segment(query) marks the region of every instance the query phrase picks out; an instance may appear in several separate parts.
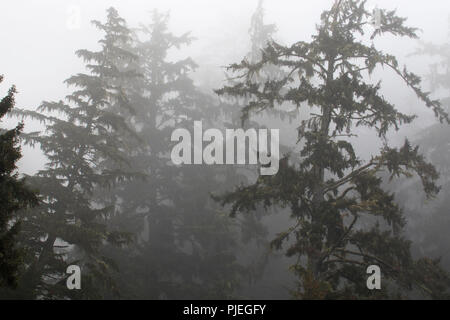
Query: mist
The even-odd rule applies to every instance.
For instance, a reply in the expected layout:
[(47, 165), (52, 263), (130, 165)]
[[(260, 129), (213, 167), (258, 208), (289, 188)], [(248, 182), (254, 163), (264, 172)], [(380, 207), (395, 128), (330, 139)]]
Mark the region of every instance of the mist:
[[(14, 272), (16, 289), (0, 287), (0, 299), (296, 299), (389, 299), (389, 288), (403, 288), (393, 269), (411, 270), (431, 264), (442, 277), (442, 287), (430, 285), (431, 297), (448, 299), (450, 263), (448, 201), (450, 189), (448, 123), (437, 119), (448, 111), (450, 5), (449, 1), (390, 0), (366, 1), (367, 12), (396, 10), (396, 16), (405, 17), (404, 25), (416, 28), (417, 38), (389, 33), (388, 17), (382, 12), (382, 34), (370, 40), (371, 26), (353, 39), (398, 59), (398, 73), (377, 55), (375, 69), (354, 79), (374, 86), (380, 81), (380, 90), (369, 94), (373, 88), (336, 84), (321, 80), (319, 71), (308, 77), (308, 67), (298, 62), (296, 72), (282, 59), (296, 59), (291, 46), (315, 43), (322, 13), (341, 3), (362, 3), (358, 0), (221, 1), (217, 0), (91, 1), (21, 0), (0, 2), (0, 27), (3, 46), (0, 52), (1, 98), (13, 84), (17, 89), (13, 111), (1, 121), (1, 129), (12, 129), (22, 120), (24, 126), (16, 172), (36, 194), (40, 204), (24, 204), (8, 221), (24, 221), (15, 246), (26, 248), (25, 263)], [(175, 140), (170, 137), (175, 129), (190, 131), (197, 120), (217, 135), (227, 129), (250, 129), (279, 131), (280, 158), (269, 157), (280, 169), (272, 176), (260, 175), (261, 162), (249, 164), (216, 160), (216, 165), (170, 159)], [(357, 104), (379, 107), (369, 122), (354, 126), (360, 118), (345, 114), (353, 125), (340, 129), (338, 110), (329, 122), (330, 151), (313, 138), (325, 120), (306, 124), (329, 105), (349, 88), (356, 113), (361, 112)], [(381, 268), (389, 284), (379, 292), (366, 289), (365, 268), (378, 262), (368, 252), (384, 247), (399, 248)], [(66, 266), (82, 264), (82, 290), (66, 290)], [(341, 262), (359, 248), (357, 242), (369, 228), (381, 243), (360, 251), (349, 265)], [(105, 22), (113, 7), (128, 30), (118, 31)], [(302, 81), (311, 84), (310, 97), (302, 92), (288, 97), (289, 89), (301, 88)], [(404, 291), (405, 299), (430, 298), (418, 289)], [(48, 240), (54, 237), (46, 266), (40, 265)], [(202, 156), (208, 140), (194, 146), (192, 154)], [(302, 123), (313, 133), (302, 140), (299, 134)], [(417, 85), (403, 70), (403, 66), (422, 79)], [(255, 49), (256, 32), (266, 36), (263, 45)], [(236, 150), (253, 150), (243, 137)], [(322, 269), (309, 268), (316, 260), (325, 261)], [(127, 51), (110, 57), (109, 40), (112, 48)], [(308, 60), (322, 57), (309, 47)], [(89, 121), (86, 104), (97, 110)], [(265, 155), (256, 143), (255, 160)], [(381, 242), (383, 232), (392, 236), (392, 242)], [(336, 249), (342, 250), (333, 259), (325, 254)], [(315, 184), (319, 176), (324, 196), (317, 201), (321, 188)], [(414, 121), (403, 120), (402, 114), (418, 116)], [(161, 14), (160, 24), (155, 24), (155, 11)], [(331, 58), (324, 43), (324, 61)], [(81, 106), (71, 114), (65, 107)], [(410, 247), (401, 241), (404, 237), (412, 241)], [(97, 99), (95, 95), (104, 89), (104, 97)], [(252, 20), (262, 25), (252, 30)], [(344, 101), (335, 109), (346, 110)], [(89, 129), (97, 121), (105, 125)], [(93, 20), (101, 22), (103, 29), (95, 26)], [(343, 273), (325, 278), (335, 270)], [(367, 173), (364, 165), (374, 163)], [(98, 61), (94, 53), (105, 54)], [(348, 273), (363, 275), (352, 279)], [(351, 180), (362, 172), (361, 180)], [(74, 53), (81, 49), (86, 51), (78, 56)], [(388, 124), (386, 132), (378, 128)], [(148, 26), (147, 34), (140, 27)]]

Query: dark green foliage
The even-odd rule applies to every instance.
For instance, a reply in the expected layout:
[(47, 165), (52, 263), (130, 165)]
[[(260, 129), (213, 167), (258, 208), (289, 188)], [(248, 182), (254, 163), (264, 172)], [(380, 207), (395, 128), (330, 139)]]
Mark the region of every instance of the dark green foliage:
[[(17, 162), (22, 156), (19, 141), (19, 137), (23, 128), (23, 123), (19, 123), (13, 130), (0, 130), (0, 287), (16, 287), (19, 270), (23, 262), (23, 253), (18, 247), (16, 243), (20, 227), (20, 218), (18, 212), (23, 209), (37, 205), (38, 201), (35, 193), (25, 184), (25, 180), (20, 178), (17, 169)], [(12, 87), (4, 98), (0, 102), (0, 119), (12, 110), (15, 104), (14, 97), (16, 93), (15, 87)], [(3, 76), (0, 76), (0, 84), (3, 80)]]
[[(30, 181), (35, 186), (39, 186), (42, 202), (39, 207), (27, 213), (23, 226), (21, 243), (27, 251), (27, 267), (22, 278), (20, 287), (16, 294), (21, 298), (64, 298), (72, 295), (76, 298), (98, 297), (103, 288), (114, 294), (116, 289), (110, 279), (115, 265), (107, 258), (101, 255), (100, 249), (106, 241), (120, 245), (128, 242), (128, 236), (114, 230), (108, 230), (104, 221), (114, 210), (114, 203), (106, 203), (94, 196), (98, 190), (110, 188), (117, 183), (134, 177), (127, 162), (128, 146), (135, 136), (117, 110), (130, 112), (131, 108), (123, 88), (123, 82), (137, 74), (129, 67), (136, 57), (126, 49), (131, 42), (131, 34), (115, 9), (110, 8), (106, 23), (93, 22), (106, 35), (99, 43), (102, 49), (96, 52), (81, 50), (76, 53), (85, 61), (89, 73), (72, 76), (65, 82), (75, 90), (66, 98), (66, 102), (44, 102), (36, 112), (20, 111), (22, 116), (39, 120), (46, 125), (46, 133), (32, 133), (24, 136), (26, 143), (39, 146), (48, 159), (45, 169), (38, 172)], [(66, 269), (69, 264), (77, 264), (83, 269), (82, 291), (74, 293), (68, 291), (65, 284)]]
[[(410, 253), (410, 243), (403, 238), (401, 231), (404, 225), (404, 216), (394, 201), (394, 195), (383, 190), (381, 176), (388, 172), (391, 177), (420, 175), (426, 195), (433, 198), (439, 190), (436, 184), (438, 173), (407, 140), (402, 148), (390, 148), (385, 137), (390, 128), (398, 130), (402, 124), (411, 123), (416, 116), (403, 114), (381, 94), (381, 83), (369, 83), (366, 79), (378, 66), (393, 70), (442, 123), (450, 121), (441, 104), (420, 88), (421, 81), (419, 77), (400, 66), (396, 58), (377, 49), (363, 40), (368, 31), (371, 39), (386, 34), (417, 39), (416, 29), (404, 26), (405, 19), (397, 17), (395, 12), (381, 10), (381, 27), (374, 30), (371, 26), (372, 16), (366, 9), (366, 2), (359, 0), (337, 0), (329, 11), (325, 11), (311, 42), (300, 41), (290, 46), (283, 46), (273, 41), (263, 50), (261, 59), (256, 62), (244, 61), (230, 66), (229, 70), (238, 74), (239, 82), (216, 91), (220, 95), (246, 98), (250, 100), (243, 110), (243, 120), (247, 119), (250, 113), (273, 108), (286, 103), (295, 105), (299, 108), (310, 108), (310, 118), (300, 122), (298, 130), (302, 148), (297, 158), (281, 159), (279, 175), (271, 177), (260, 177), (254, 185), (243, 187), (223, 196), (222, 204), (232, 204), (232, 215), (254, 210), (256, 205), (288, 207), (296, 224), (273, 241), (273, 247), (280, 248), (290, 239), (286, 254), (299, 257), (293, 268), (301, 280), (295, 296), (302, 298), (381, 298), (418, 287), (434, 298), (443, 297), (448, 287), (448, 276), (434, 263), (414, 262)], [(373, 128), (384, 142), (384, 147), (367, 162), (359, 158), (348, 138), (353, 137), (355, 127)], [(381, 292), (371, 292), (365, 287), (366, 267), (372, 264), (380, 265), (387, 285)], [(258, 83), (252, 77), (268, 64), (277, 66), (285, 72), (283, 77)], [(416, 276), (426, 268), (433, 268), (425, 278)], [(430, 279), (434, 274), (442, 280), (442, 287), (436, 286), (436, 278)]]

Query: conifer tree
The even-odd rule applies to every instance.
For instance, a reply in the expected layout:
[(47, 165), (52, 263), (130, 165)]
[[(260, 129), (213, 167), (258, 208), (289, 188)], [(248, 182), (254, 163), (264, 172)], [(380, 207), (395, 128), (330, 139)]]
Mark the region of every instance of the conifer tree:
[[(139, 27), (135, 35), (134, 52), (138, 58), (135, 62), (135, 68), (142, 74), (129, 83), (128, 90), (135, 113), (127, 118), (128, 125), (137, 128), (140, 141), (130, 154), (132, 166), (147, 175), (146, 179), (124, 183), (115, 188), (114, 197), (121, 207), (109, 224), (119, 226), (136, 236), (132, 246), (123, 250), (107, 248), (120, 262), (120, 268), (123, 272), (117, 280), (125, 296), (144, 299), (217, 298), (229, 297), (238, 283), (237, 276), (240, 270), (235, 257), (236, 242), (233, 238), (234, 231), (226, 216), (218, 213), (218, 209), (210, 199), (209, 191), (218, 190), (217, 183), (229, 184), (227, 170), (201, 166), (174, 166), (170, 160), (171, 148), (174, 144), (170, 140), (174, 128), (192, 128), (194, 120), (202, 120), (205, 128), (218, 121), (219, 111), (212, 98), (200, 92), (190, 77), (197, 65), (189, 58), (172, 61), (168, 54), (190, 44), (192, 38), (188, 33), (178, 36), (168, 30), (169, 15), (153, 11), (151, 23)], [(214, 177), (220, 174), (227, 178), (220, 182)]]
[[(23, 245), (28, 252), (27, 267), (22, 278), (20, 290), (16, 294), (21, 298), (98, 298), (103, 289), (114, 294), (116, 289), (111, 281), (115, 263), (100, 253), (104, 243), (124, 244), (129, 240), (127, 235), (116, 230), (109, 230), (104, 222), (115, 211), (115, 203), (106, 203), (95, 195), (99, 190), (109, 188), (121, 181), (135, 177), (127, 161), (129, 142), (137, 137), (126, 124), (120, 113), (133, 112), (123, 85), (137, 74), (129, 68), (136, 56), (126, 49), (131, 45), (131, 33), (125, 22), (114, 8), (109, 8), (105, 23), (94, 21), (94, 25), (104, 33), (104, 37), (99, 41), (100, 51), (79, 50), (76, 54), (85, 61), (89, 73), (73, 75), (65, 83), (74, 89), (64, 102), (43, 102), (37, 111), (20, 111), (21, 116), (39, 120), (46, 126), (45, 133), (31, 133), (24, 136), (27, 144), (39, 146), (48, 159), (45, 169), (38, 172), (30, 181), (34, 186), (39, 186), (43, 204), (27, 214), (22, 233)], [(78, 291), (68, 291), (65, 282), (67, 266), (71, 264), (80, 265), (82, 272), (82, 289)]]
[[(433, 93), (438, 95), (442, 104), (447, 112), (450, 107), (450, 96), (449, 92), (450, 88), (450, 42), (439, 45), (430, 43), (421, 42), (419, 49), (413, 54), (432, 58), (435, 62), (430, 65), (430, 71), (427, 77)], [(419, 134), (418, 142), (436, 166), (439, 171), (445, 175), (444, 178), (449, 179), (448, 155), (447, 140), (448, 134), (450, 129), (449, 126), (436, 123)], [(450, 28), (450, 20), (449, 25)]]
[[(266, 16), (264, 6), (264, 0), (258, 0), (258, 5), (254, 13), (251, 18), (249, 33), (250, 39), (250, 49), (244, 60), (248, 63), (253, 64), (261, 60), (264, 48), (274, 39), (277, 28), (275, 24), (267, 24), (265, 21)], [(255, 83), (263, 83), (270, 81), (281, 79), (285, 76), (283, 69), (272, 63), (268, 62), (250, 76), (249, 80)], [(248, 102), (248, 97), (241, 97), (228, 102), (237, 106), (239, 110), (233, 110), (233, 119), (237, 124), (237, 120), (241, 120), (240, 113), (246, 114), (245, 119), (248, 121), (239, 121), (241, 126), (253, 126), (258, 125), (254, 122), (250, 123), (248, 108), (242, 108), (241, 104), (245, 106)], [(292, 111), (284, 110), (281, 108), (264, 109), (263, 116), (277, 117), (283, 120), (287, 119), (291, 121), (295, 119), (298, 113), (297, 110)], [(239, 81), (239, 77), (235, 78), (232, 74), (226, 74), (228, 87)], [(238, 98), (235, 96), (226, 96), (229, 98)]]
[[(413, 141), (419, 146), (421, 151), (435, 166), (440, 175), (439, 183), (443, 188), (435, 201), (425, 201), (424, 197), (413, 196), (420, 187), (420, 181), (415, 180), (401, 183), (398, 187), (399, 202), (403, 205), (411, 218), (408, 227), (410, 235), (415, 241), (414, 245), (418, 254), (438, 257), (442, 256), (442, 263), (448, 271), (450, 267), (450, 261), (448, 257), (450, 238), (446, 231), (450, 226), (450, 221), (448, 216), (450, 171), (450, 151), (449, 146), (450, 126), (436, 122), (417, 133)], [(439, 98), (444, 108), (449, 111), (450, 101), (450, 44), (447, 39), (447, 43), (437, 44), (422, 42), (415, 54), (430, 59), (434, 62), (430, 65), (430, 71), (427, 76), (433, 94)]]
[[(22, 156), (19, 141), (19, 137), (23, 129), (23, 123), (19, 123), (14, 129), (8, 130), (0, 130), (0, 287), (16, 287), (18, 278), (19, 269), (22, 265), (23, 255), (20, 249), (17, 247), (16, 240), (20, 227), (20, 218), (18, 212), (23, 209), (37, 205), (38, 201), (36, 194), (27, 186), (24, 179), (19, 177), (17, 170), (17, 162)], [(16, 90), (13, 86), (4, 98), (0, 102), (0, 119), (10, 112), (14, 106)], [(3, 76), (0, 76), (0, 84), (3, 80)]]
[[(390, 147), (385, 136), (390, 128), (398, 130), (402, 124), (411, 123), (415, 116), (402, 113), (381, 94), (381, 82), (371, 84), (365, 76), (380, 66), (392, 70), (442, 122), (450, 121), (439, 101), (432, 100), (429, 94), (422, 91), (420, 78), (399, 65), (399, 60), (367, 43), (366, 33), (371, 32), (371, 39), (387, 34), (417, 39), (416, 29), (405, 26), (405, 19), (398, 17), (394, 11), (380, 10), (381, 24), (375, 30), (371, 27), (372, 17), (363, 0), (336, 0), (331, 9), (323, 13), (315, 35), (310, 42), (301, 41), (285, 47), (273, 41), (265, 48), (259, 61), (253, 64), (245, 60), (228, 68), (243, 79), (237, 84), (217, 90), (217, 94), (251, 98), (243, 112), (243, 120), (247, 119), (250, 112), (273, 108), (284, 103), (291, 103), (300, 108), (310, 108), (311, 118), (301, 121), (298, 131), (302, 149), (297, 159), (281, 159), (279, 174), (273, 177), (261, 176), (254, 185), (241, 187), (223, 196), (222, 203), (232, 205), (231, 215), (251, 211), (257, 203), (269, 207), (276, 205), (289, 208), (295, 222), (291, 228), (277, 237), (272, 244), (277, 249), (288, 243), (287, 255), (298, 257), (298, 263), (292, 266), (299, 278), (299, 287), (294, 293), (296, 297), (313, 299), (360, 298), (380, 298), (418, 288), (433, 298), (446, 297), (449, 282), (447, 274), (440, 269), (437, 262), (429, 259), (413, 260), (410, 253), (410, 244), (400, 232), (406, 221), (401, 211), (394, 201), (394, 195), (382, 189), (381, 173), (387, 172), (390, 177), (419, 175), (427, 196), (434, 197), (439, 190), (435, 183), (439, 174), (407, 140), (401, 148)], [(366, 162), (359, 158), (348, 138), (354, 136), (356, 127), (365, 127), (375, 130), (384, 143), (383, 148)], [(273, 64), (285, 70), (285, 77), (260, 83), (253, 82), (251, 77), (267, 64)], [(381, 290), (370, 291), (366, 286), (366, 268), (371, 265), (381, 266), (384, 285)]]
[[(189, 58), (176, 61), (169, 61), (168, 53), (189, 44), (191, 40), (189, 34), (174, 36), (167, 28), (168, 16), (154, 11), (151, 24), (142, 27), (137, 31), (135, 52), (139, 58), (136, 68), (142, 71), (142, 77), (136, 78), (130, 87), (133, 104), (137, 113), (129, 119), (130, 125), (137, 127), (141, 142), (133, 153), (133, 165), (147, 174), (147, 181), (136, 181), (118, 186), (115, 195), (121, 204), (121, 211), (111, 223), (122, 226), (136, 236), (136, 247), (118, 252), (115, 248), (111, 250), (118, 260), (123, 262), (122, 267), (125, 273), (119, 280), (126, 296), (145, 298), (230, 298), (242, 284), (242, 277), (251, 278), (256, 265), (252, 262), (252, 270), (236, 260), (243, 243), (263, 233), (258, 221), (250, 219), (243, 221), (230, 221), (210, 198), (210, 192), (223, 190), (247, 178), (238, 174), (234, 168), (204, 166), (176, 167), (171, 164), (170, 156), (172, 143), (169, 139), (174, 128), (191, 128), (194, 120), (202, 120), (205, 130), (209, 127), (222, 127), (230, 118), (230, 112), (221, 110), (215, 101), (196, 87), (190, 77), (197, 65)], [(238, 240), (241, 229), (246, 229), (245, 239)]]
[(276, 26), (273, 24), (265, 24), (264, 21), (265, 15), (264, 8), (263, 3), (264, 5), (264, 0), (259, 0), (257, 8), (251, 19), (251, 26), (249, 32), (251, 40), (251, 49), (250, 53), (248, 57), (251, 63), (252, 62), (260, 61), (261, 57), (262, 49), (265, 48), (269, 41), (272, 40), (273, 36), (276, 31)]

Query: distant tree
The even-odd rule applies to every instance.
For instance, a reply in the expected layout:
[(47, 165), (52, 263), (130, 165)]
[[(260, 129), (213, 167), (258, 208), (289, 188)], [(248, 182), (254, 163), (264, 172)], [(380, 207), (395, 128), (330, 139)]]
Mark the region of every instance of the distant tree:
[[(438, 96), (444, 108), (448, 111), (450, 108), (450, 41), (441, 45), (437, 45), (430, 43), (420, 42), (420, 46), (415, 53), (415, 55), (426, 56), (432, 58), (435, 62), (430, 65), (430, 72), (427, 77), (430, 84), (433, 94)], [(450, 163), (448, 143), (448, 138), (449, 126), (437, 123), (419, 134), (417, 139), (424, 151), (443, 176), (446, 180), (450, 179)]]
[[(450, 186), (450, 126), (438, 122), (417, 133), (413, 141), (418, 145), (428, 160), (434, 164), (440, 175), (439, 183), (443, 188), (435, 201), (430, 202), (423, 198), (416, 196), (420, 181), (404, 182), (397, 187), (400, 203), (412, 218), (408, 228), (412, 238), (417, 240), (413, 243), (418, 255), (442, 256), (442, 264), (450, 271), (450, 256), (446, 253), (450, 252), (450, 235), (446, 231), (450, 226), (450, 218), (448, 214)], [(419, 48), (414, 54), (429, 58), (432, 62), (427, 79), (430, 83), (433, 94), (439, 98), (444, 108), (449, 111), (450, 103), (450, 43), (448, 42), (438, 45), (431, 43), (421, 42)]]
[[(245, 62), (252, 64), (262, 59), (263, 50), (274, 38), (277, 28), (275, 24), (266, 24), (265, 19), (264, 0), (258, 0), (258, 5), (251, 19), (249, 32), (250, 40), (250, 50), (244, 58)], [(268, 81), (280, 79), (284, 76), (282, 68), (272, 63), (267, 63), (256, 72), (254, 72), (249, 80), (258, 83), (262, 83)], [(255, 123), (250, 124), (240, 121), (242, 109), (241, 105), (247, 105), (247, 97), (241, 97), (235, 101), (229, 101), (233, 107), (237, 105), (237, 109), (233, 114), (233, 121), (237, 123), (239, 121), (242, 126), (249, 125), (255, 125)], [(284, 120), (289, 115), (289, 119), (293, 119), (293, 115), (291, 113), (280, 110), (271, 109), (266, 111), (264, 115), (279, 116)], [(227, 85), (231, 86), (235, 84), (240, 80), (239, 77), (235, 78), (232, 73), (230, 74), (226, 73)], [(235, 96), (228, 96), (228, 98), (238, 98)], [(245, 107), (242, 111), (246, 112)]]
[(169, 15), (154, 11), (150, 23), (140, 27), (136, 32), (133, 52), (139, 58), (133, 63), (142, 76), (130, 81), (127, 88), (135, 113), (127, 116), (127, 123), (137, 129), (140, 142), (134, 145), (130, 156), (132, 167), (145, 173), (148, 178), (120, 184), (114, 190), (112, 201), (119, 203), (118, 210), (109, 222), (110, 226), (118, 226), (136, 236), (134, 244), (122, 250), (110, 247), (107, 251), (116, 257), (122, 272), (117, 279), (124, 297), (144, 299), (199, 299), (228, 298), (233, 295), (244, 271), (236, 259), (237, 251), (236, 227), (210, 198), (210, 191), (225, 190), (224, 186), (232, 186), (237, 175), (230, 168), (205, 166), (176, 166), (171, 163), (170, 153), (174, 144), (170, 139), (174, 128), (192, 128), (194, 120), (203, 120), (204, 130), (220, 122), (220, 111), (213, 98), (201, 92), (195, 85), (190, 76), (197, 66), (191, 58), (170, 60), (169, 54), (175, 52), (191, 43), (192, 38), (188, 33), (178, 36), (168, 30)]
[[(125, 82), (137, 74), (129, 68), (136, 56), (126, 49), (132, 41), (130, 30), (114, 8), (109, 8), (105, 24), (94, 20), (94, 25), (106, 34), (99, 42), (101, 49), (97, 51), (79, 50), (76, 54), (85, 61), (89, 73), (75, 75), (66, 80), (66, 84), (73, 87), (74, 91), (66, 97), (66, 102), (43, 102), (37, 111), (20, 111), (20, 115), (41, 121), (46, 127), (45, 133), (32, 133), (24, 135), (25, 142), (33, 146), (37, 143), (48, 159), (46, 167), (29, 180), (35, 186), (39, 187), (43, 204), (27, 213), (21, 236), (22, 244), (28, 253), (26, 262), (28, 266), (24, 272), (19, 289), (15, 294), (20, 298), (34, 299), (75, 298), (100, 298), (102, 292), (116, 293), (111, 274), (115, 271), (113, 261), (102, 255), (100, 250), (106, 242), (120, 245), (129, 241), (128, 236), (116, 230), (109, 230), (104, 222), (115, 209), (115, 203), (105, 203), (94, 195), (101, 189), (107, 189), (124, 180), (135, 177), (127, 162), (128, 146), (137, 136), (126, 124), (120, 112), (133, 112), (123, 87)], [(66, 269), (69, 264), (78, 264), (82, 270), (82, 290), (70, 291), (65, 287)]]
[[(229, 70), (236, 72), (241, 79), (240, 83), (217, 90), (217, 94), (252, 98), (243, 111), (243, 120), (247, 119), (250, 112), (273, 108), (284, 103), (291, 103), (303, 108), (306, 104), (311, 108), (311, 117), (301, 122), (298, 130), (302, 145), (298, 163), (291, 163), (288, 158), (281, 160), (279, 173), (274, 177), (261, 176), (254, 185), (240, 188), (223, 196), (222, 204), (232, 204), (232, 215), (253, 210), (257, 203), (268, 207), (279, 205), (290, 208), (292, 217), (297, 222), (288, 230), (280, 234), (271, 244), (277, 249), (288, 243), (287, 256), (297, 256), (299, 262), (292, 267), (300, 278), (299, 287), (294, 293), (296, 297), (314, 299), (361, 298), (380, 298), (400, 294), (417, 287), (433, 298), (446, 297), (449, 281), (447, 274), (441, 270), (436, 261), (425, 259), (414, 261), (410, 253), (410, 244), (401, 234), (405, 221), (401, 211), (394, 201), (394, 195), (382, 190), (381, 174), (387, 171), (390, 177), (409, 176), (415, 172), (421, 179), (426, 194), (432, 198), (439, 190), (435, 183), (438, 178), (437, 172), (407, 140), (401, 148), (393, 148), (388, 145), (386, 134), (390, 128), (398, 129), (403, 124), (412, 122), (416, 116), (403, 114), (381, 94), (381, 82), (372, 85), (363, 76), (372, 73), (377, 66), (386, 67), (398, 75), (435, 114), (442, 121), (450, 121), (439, 101), (434, 101), (420, 87), (421, 79), (400, 66), (395, 57), (385, 53), (366, 43), (363, 37), (372, 23), (372, 15), (366, 8), (366, 0), (336, 0), (330, 10), (324, 12), (316, 33), (310, 42), (299, 41), (291, 46), (283, 46), (273, 41), (264, 49), (261, 60), (253, 64), (246, 60), (230, 66)], [(354, 146), (346, 139), (355, 135), (353, 129), (360, 126), (373, 128), (385, 144), (380, 152), (365, 163), (355, 154)], [(371, 39), (386, 34), (416, 38), (416, 29), (404, 26), (405, 19), (397, 16), (395, 11), (379, 10), (381, 24), (371, 33)], [(260, 83), (252, 82), (252, 77), (267, 64), (273, 64), (285, 70), (285, 77)], [(374, 264), (381, 266), (384, 284), (381, 291), (366, 288), (367, 267)]]
[(251, 43), (251, 50), (248, 56), (248, 58), (251, 62), (255, 62), (260, 60), (262, 56), (262, 51), (267, 45), (269, 41), (273, 40), (273, 37), (277, 29), (274, 24), (266, 24), (264, 21), (265, 16), (264, 7), (264, 0), (259, 0), (257, 8), (251, 19), (251, 26), (249, 31)]
[(414, 241), (413, 247), (415, 255), (422, 256), (427, 256), (439, 258), (443, 267), (450, 272), (450, 235), (447, 231), (450, 227), (450, 217), (448, 213), (448, 209), (450, 204), (450, 174), (449, 143), (450, 129), (448, 125), (439, 124), (435, 124), (419, 132), (412, 141), (420, 147), (420, 151), (426, 156), (427, 160), (434, 164), (440, 176), (438, 182), (441, 187), (439, 195), (432, 201), (428, 201), (424, 196), (420, 194), (420, 179), (415, 179), (408, 181), (400, 180), (395, 187), (397, 200), (409, 218), (407, 228), (409, 238)]
[[(23, 254), (16, 242), (20, 226), (20, 217), (18, 213), (20, 210), (37, 205), (38, 199), (35, 192), (30, 189), (26, 184), (24, 179), (19, 177), (17, 170), (17, 162), (22, 156), (19, 141), (19, 137), (23, 129), (23, 123), (21, 123), (11, 130), (0, 130), (0, 287), (8, 286), (13, 288), (17, 286), (18, 274), (23, 262)], [(12, 87), (6, 96), (0, 102), (0, 119), (4, 117), (7, 113), (11, 111), (15, 103), (14, 98), (16, 91), (15, 87)], [(0, 84), (3, 80), (3, 76), (0, 76)]]

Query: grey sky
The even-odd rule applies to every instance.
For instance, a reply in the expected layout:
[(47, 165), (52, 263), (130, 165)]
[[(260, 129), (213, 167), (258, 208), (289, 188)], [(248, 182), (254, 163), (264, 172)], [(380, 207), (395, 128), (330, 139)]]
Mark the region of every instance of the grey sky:
[[(219, 67), (238, 60), (249, 50), (247, 33), (251, 16), (257, 6), (257, 0), (154, 0), (150, 1), (138, 0), (127, 1), (121, 0), (74, 0), (70, 1), (46, 0), (19, 0), (11, 1), (1, 0), (0, 5), (0, 25), (2, 45), (0, 52), (0, 74), (5, 74), (6, 80), (0, 88), (0, 93), (4, 93), (11, 84), (16, 84), (20, 93), (17, 97), (17, 106), (34, 110), (42, 100), (58, 100), (63, 98), (67, 91), (63, 81), (71, 75), (83, 70), (83, 64), (73, 53), (80, 48), (96, 49), (99, 33), (90, 23), (91, 19), (104, 20), (106, 8), (115, 6), (132, 27), (149, 20), (151, 10), (156, 9), (171, 12), (170, 29), (179, 34), (189, 31), (198, 39), (182, 54), (192, 56), (200, 66), (199, 72), (222, 72)], [(330, 6), (333, 0), (265, 0), (266, 22), (278, 24), (277, 39), (286, 44), (299, 40), (307, 40), (312, 33), (322, 11)], [(379, 0), (367, 2), (374, 7), (377, 3), (380, 7), (397, 8), (400, 15), (408, 17), (409, 25), (423, 29), (422, 37), (426, 40), (441, 43), (448, 37), (448, 19), (450, 4), (449, 0)], [(388, 37), (378, 43), (382, 49), (404, 57), (414, 49), (416, 42), (409, 40), (394, 40)], [(401, 62), (408, 62), (412, 70), (420, 74), (427, 71), (427, 59), (406, 58)], [(67, 26), (71, 7), (79, 8), (81, 13), (80, 28), (73, 30)], [(395, 101), (400, 103), (408, 98), (408, 93), (397, 92), (394, 79), (384, 79), (390, 85), (391, 91), (396, 94)], [(32, 171), (38, 161), (28, 158), (28, 163), (24, 165), (28, 171)]]

